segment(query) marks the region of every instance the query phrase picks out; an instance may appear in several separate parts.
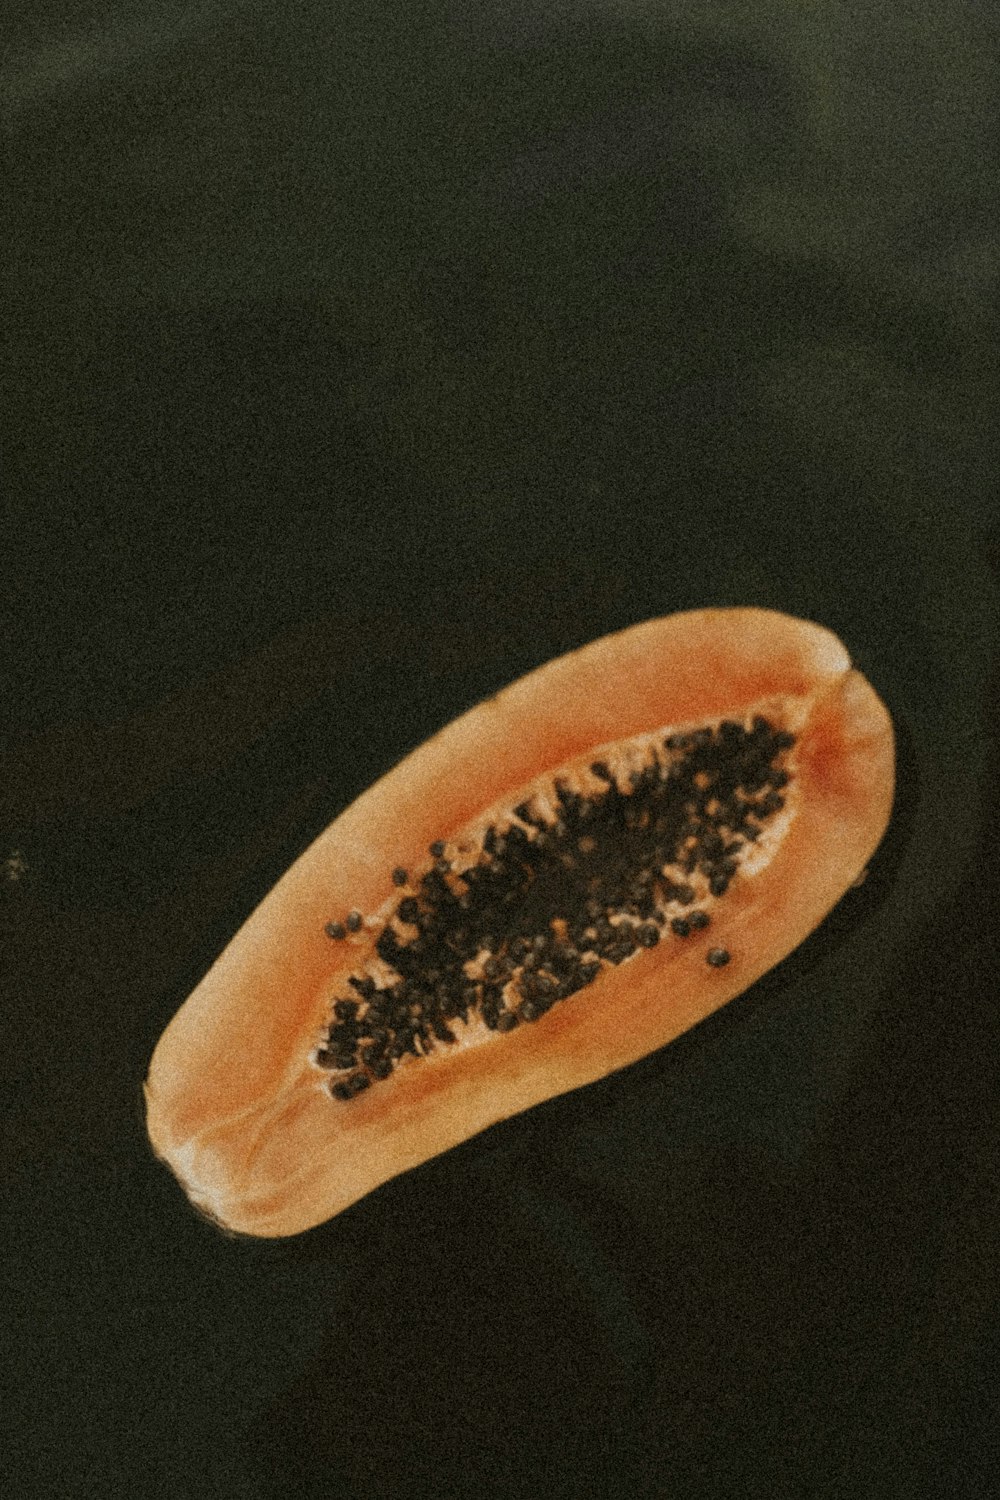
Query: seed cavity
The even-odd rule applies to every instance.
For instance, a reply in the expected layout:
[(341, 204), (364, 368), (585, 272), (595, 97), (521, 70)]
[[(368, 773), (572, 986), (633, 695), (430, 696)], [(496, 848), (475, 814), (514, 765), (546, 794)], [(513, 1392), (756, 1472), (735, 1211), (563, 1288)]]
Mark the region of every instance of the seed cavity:
[[(712, 920), (704, 904), (723, 899), (768, 823), (785, 805), (792, 772), (781, 761), (796, 739), (759, 714), (747, 724), (725, 719), (715, 727), (674, 734), (648, 744), (643, 762), (615, 772), (604, 759), (591, 762), (585, 790), (558, 775), (547, 793), (524, 800), (484, 831), (478, 851), (462, 846), (471, 863), (447, 857), (445, 840), (429, 844), (430, 866), (421, 872), (394, 867), (391, 882), (405, 890), (375, 938), (373, 959), (345, 980), (350, 992), (332, 997), (329, 1028), (314, 1058), (319, 1068), (338, 1074), (330, 1083), (331, 1095), (345, 1103), (403, 1066), (457, 1040), (456, 1027), (479, 1021), (488, 1031), (507, 1034), (589, 987), (602, 971), (672, 938), (691, 942)], [(329, 938), (340, 939), (363, 928), (363, 914), (354, 910), (324, 927)], [(709, 967), (723, 968), (732, 957), (726, 947), (712, 946), (704, 955)]]

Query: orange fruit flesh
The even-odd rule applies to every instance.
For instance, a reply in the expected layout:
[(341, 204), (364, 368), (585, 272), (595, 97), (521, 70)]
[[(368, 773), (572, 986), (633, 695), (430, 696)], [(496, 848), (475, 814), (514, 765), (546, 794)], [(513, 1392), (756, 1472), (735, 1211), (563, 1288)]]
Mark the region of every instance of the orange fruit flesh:
[[(202, 1211), (231, 1231), (263, 1236), (289, 1235), (323, 1222), (382, 1183), (503, 1119), (610, 1073), (661, 1047), (751, 985), (805, 939), (862, 871), (888, 823), (893, 793), (893, 734), (888, 712), (830, 631), (768, 610), (694, 610), (633, 627), (550, 662), (453, 722), (368, 790), (315, 840), (253, 913), (168, 1026), (154, 1053), (146, 1083), (147, 1125), (152, 1144)], [(344, 995), (347, 974), (362, 972), (397, 897), (391, 871), (427, 869), (432, 841), (477, 845), (485, 828), (560, 774), (580, 783), (596, 756), (620, 761), (632, 741), (757, 714), (794, 734), (785, 810), (723, 896), (700, 903), (713, 913), (710, 929), (638, 952), (532, 1022), (502, 1035), (476, 1022), (456, 1027), (456, 1043), (404, 1061), (391, 1075), (345, 1103), (330, 1097), (330, 1076), (314, 1062), (335, 995)], [(360, 932), (331, 943), (324, 925), (354, 908), (368, 919)], [(731, 956), (724, 968), (707, 965), (706, 950), (721, 943)]]

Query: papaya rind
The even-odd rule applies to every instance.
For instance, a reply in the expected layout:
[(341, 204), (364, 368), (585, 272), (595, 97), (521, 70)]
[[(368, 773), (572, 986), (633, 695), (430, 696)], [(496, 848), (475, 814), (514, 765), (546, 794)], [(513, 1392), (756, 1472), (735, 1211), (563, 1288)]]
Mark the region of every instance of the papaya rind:
[[(611, 1073), (667, 1043), (750, 986), (811, 933), (863, 869), (885, 831), (893, 800), (894, 746), (890, 715), (834, 634), (820, 626), (765, 609), (714, 609), (684, 612), (631, 627), (549, 662), (452, 722), (367, 790), (317, 838), (263, 899), (167, 1027), (153, 1055), (145, 1088), (149, 1140), (205, 1214), (235, 1232), (267, 1237), (292, 1234), (322, 1222), (386, 1181), (512, 1114)], [(466, 828), (489, 804), (509, 802), (530, 782), (607, 742), (777, 707), (798, 733), (795, 774), (781, 847), (763, 870), (735, 880), (708, 935), (640, 954), (536, 1021), (502, 1038), (472, 1026), (458, 1044), (405, 1067), (343, 1108), (329, 1098), (323, 1077), (310, 1060), (338, 980), (370, 948), (372, 933), (362, 932), (340, 949), (323, 934), (327, 919), (352, 907), (374, 914), (390, 899), (392, 867), (419, 868), (431, 841)], [(706, 967), (705, 948), (723, 939), (733, 958), (719, 971)]]

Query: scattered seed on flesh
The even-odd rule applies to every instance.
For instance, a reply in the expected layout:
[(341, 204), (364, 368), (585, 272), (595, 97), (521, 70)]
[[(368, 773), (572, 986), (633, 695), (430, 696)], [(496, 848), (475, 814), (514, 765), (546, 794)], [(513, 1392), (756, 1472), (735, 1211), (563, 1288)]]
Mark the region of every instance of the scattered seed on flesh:
[[(564, 778), (556, 778), (547, 797), (519, 802), (511, 815), (485, 830), (478, 850), (462, 846), (472, 862), (456, 876), (442, 839), (428, 846), (434, 864), (413, 880), (401, 865), (391, 872), (394, 885), (412, 887), (372, 939), (379, 975), (359, 970), (345, 979), (355, 994), (332, 997), (329, 1033), (314, 1055), (318, 1067), (342, 1074), (329, 1082), (331, 1095), (345, 1101), (422, 1057), (440, 1053), (458, 1040), (457, 1028), (478, 1020), (503, 1035), (521, 1023), (537, 1021), (553, 1007), (670, 933), (683, 938), (710, 925), (709, 912), (695, 907), (694, 876), (719, 900), (738, 871), (741, 851), (752, 847), (772, 814), (780, 810), (791, 774), (774, 762), (795, 740), (759, 714), (749, 727), (731, 719), (711, 728), (666, 737), (665, 750), (652, 747), (644, 764), (622, 771), (599, 759), (590, 763), (593, 790), (577, 790)], [(325, 924), (332, 939), (361, 930), (365, 921), (356, 909), (342, 921)], [(714, 968), (730, 961), (727, 949), (711, 948), (705, 959)]]

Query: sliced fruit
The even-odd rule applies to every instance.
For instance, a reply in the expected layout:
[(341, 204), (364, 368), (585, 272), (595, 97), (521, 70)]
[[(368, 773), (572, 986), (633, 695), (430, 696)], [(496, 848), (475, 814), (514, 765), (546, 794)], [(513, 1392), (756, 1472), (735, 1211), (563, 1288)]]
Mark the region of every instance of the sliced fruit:
[(820, 626), (761, 609), (707, 609), (654, 620), (611, 635), (545, 665), (455, 720), (364, 793), (313, 842), (251, 915), (166, 1029), (154, 1053), (145, 1087), (149, 1138), (198, 1208), (226, 1229), (259, 1236), (290, 1235), (325, 1221), (382, 1183), (505, 1118), (615, 1071), (662, 1046), (748, 987), (804, 940), (861, 873), (886, 829), (893, 797), (894, 745), (889, 713), (833, 635)]

